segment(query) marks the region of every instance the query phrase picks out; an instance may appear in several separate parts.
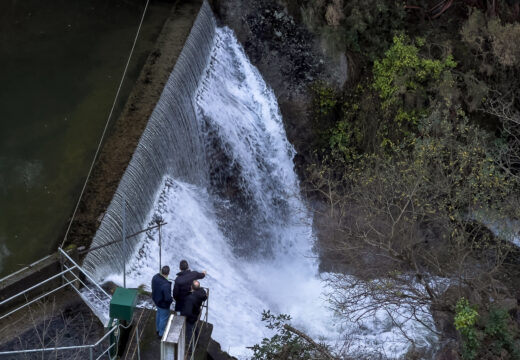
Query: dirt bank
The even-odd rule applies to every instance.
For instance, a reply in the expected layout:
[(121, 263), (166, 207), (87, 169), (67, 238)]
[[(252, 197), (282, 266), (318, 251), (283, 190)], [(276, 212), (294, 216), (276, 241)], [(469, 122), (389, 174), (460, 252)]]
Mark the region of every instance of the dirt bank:
[(89, 246), (103, 215), (111, 200), (133, 154), (142, 133), (149, 119), (188, 36), (194, 21), (202, 4), (202, 0), (192, 0), (190, 1), (176, 1), (172, 7), (171, 13), (166, 22), (153, 50), (147, 60), (123, 110), (121, 115), (113, 125), (109, 134), (104, 143), (73, 222), (65, 245), (73, 244)]

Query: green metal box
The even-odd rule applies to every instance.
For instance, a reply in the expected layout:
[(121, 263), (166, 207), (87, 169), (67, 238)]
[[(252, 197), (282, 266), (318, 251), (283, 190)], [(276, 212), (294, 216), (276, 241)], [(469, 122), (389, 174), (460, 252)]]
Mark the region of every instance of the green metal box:
[(109, 309), (110, 318), (113, 318), (121, 320), (131, 321), (133, 316), (134, 309), (136, 305), (137, 301), (137, 297), (138, 289), (130, 289), (117, 287), (112, 297), (110, 304), (110, 311)]

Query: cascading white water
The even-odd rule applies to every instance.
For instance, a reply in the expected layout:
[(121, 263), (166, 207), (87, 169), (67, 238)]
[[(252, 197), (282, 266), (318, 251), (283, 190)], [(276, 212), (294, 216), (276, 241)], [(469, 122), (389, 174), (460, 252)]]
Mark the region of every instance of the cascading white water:
[[(152, 215), (161, 215), (167, 224), (162, 230), (163, 248), (162, 262), (176, 268), (181, 259), (186, 258), (194, 269), (208, 269), (208, 277), (201, 282), (210, 289), (210, 321), (215, 324), (214, 335), (226, 349), (236, 354), (244, 353), (245, 347), (260, 341), (264, 333), (261, 317), (262, 310), (267, 309), (290, 314), (313, 335), (334, 334), (334, 325), (320, 298), (322, 289), (312, 251), (313, 237), (310, 215), (300, 198), (298, 181), (293, 169), (292, 159), (294, 150), (287, 140), (274, 94), (266, 85), (258, 71), (251, 65), (230, 29), (218, 27), (209, 65), (194, 98), (199, 123), (205, 143), (210, 184), (206, 187), (181, 181), (172, 174), (168, 174)], [(157, 235), (155, 230), (144, 239), (130, 263), (126, 282), (131, 286), (148, 285), (150, 279), (158, 270), (158, 248)], [(106, 279), (121, 283), (121, 274), (116, 274)], [(224, 187), (234, 187), (233, 191), (225, 191)]]
[[(167, 224), (163, 229), (163, 263), (175, 267), (185, 257), (194, 269), (208, 269), (208, 276), (201, 283), (210, 288), (210, 321), (215, 325), (213, 337), (232, 355), (247, 356), (246, 347), (259, 342), (267, 334), (260, 321), (262, 309), (292, 315), (295, 324), (315, 337), (325, 336), (328, 341), (334, 342), (344, 330), (328, 309), (322, 297), (323, 289), (312, 250), (313, 241), (312, 218), (300, 198), (298, 180), (294, 172), (292, 160), (295, 151), (287, 140), (274, 93), (266, 85), (258, 71), (250, 63), (230, 29), (218, 27), (209, 65), (194, 98), (199, 126), (202, 130), (210, 180), (207, 186), (182, 181), (173, 174), (167, 174), (150, 219), (159, 214)], [(409, 345), (382, 312), (356, 336), (358, 349), (383, 347), (388, 355), (401, 355)], [(148, 285), (151, 278), (158, 270), (158, 237), (155, 229), (142, 240), (130, 262), (126, 281), (130, 286)], [(121, 283), (121, 273), (111, 275), (106, 279)]]
[[(267, 333), (261, 321), (261, 314), (264, 309), (290, 314), (294, 324), (316, 338), (323, 337), (332, 343), (347, 330), (355, 344), (352, 348), (384, 349), (387, 355), (401, 356), (409, 345), (382, 312), (371, 321), (364, 322), (361, 327), (340, 323), (328, 308), (323, 296), (324, 286), (319, 276), (313, 247), (312, 217), (300, 197), (298, 180), (293, 168), (294, 151), (286, 138), (282, 120), (274, 94), (251, 64), (229, 28), (216, 28), (209, 7), (205, 4), (187, 44), (188, 56), (185, 48), (159, 102), (133, 159), (94, 241), (93, 246), (117, 239), (121, 233), (120, 213), (122, 193), (128, 199), (129, 215), (133, 230), (146, 227), (157, 214), (167, 223), (162, 230), (162, 263), (176, 269), (181, 259), (187, 259), (193, 269), (209, 271), (201, 285), (210, 288), (209, 319), (214, 325), (213, 337), (232, 355), (245, 356), (250, 352), (245, 348), (259, 342)], [(159, 251), (157, 230), (153, 230), (134, 241), (128, 253), (127, 270), (127, 287), (149, 286), (151, 277), (159, 270)], [(88, 256), (84, 264), (97, 278), (122, 284), (122, 268), (118, 262), (126, 256), (120, 245), (113, 249), (112, 245)], [(197, 47), (196, 38), (202, 41), (202, 47)], [(205, 56), (192, 62), (190, 57)], [(422, 335), (419, 343), (429, 341)], [(182, 71), (194, 74), (187, 77)]]

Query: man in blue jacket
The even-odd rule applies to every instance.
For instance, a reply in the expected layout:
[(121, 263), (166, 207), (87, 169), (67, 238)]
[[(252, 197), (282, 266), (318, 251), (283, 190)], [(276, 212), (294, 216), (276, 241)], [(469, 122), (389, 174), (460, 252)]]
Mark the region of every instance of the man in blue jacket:
[(204, 278), (206, 274), (206, 271), (200, 272), (190, 270), (187, 260), (181, 260), (180, 265), (180, 271), (177, 275), (175, 282), (173, 293), (173, 296), (176, 302), (175, 307), (175, 311), (179, 312), (183, 311), (185, 299), (190, 294), (191, 288), (193, 281)]
[(170, 272), (170, 268), (167, 266), (163, 266), (160, 273), (156, 274), (152, 279), (152, 298), (157, 308), (156, 321), (156, 330), (158, 338), (162, 338), (170, 312), (170, 306), (173, 301), (171, 294), (171, 283), (167, 278)]

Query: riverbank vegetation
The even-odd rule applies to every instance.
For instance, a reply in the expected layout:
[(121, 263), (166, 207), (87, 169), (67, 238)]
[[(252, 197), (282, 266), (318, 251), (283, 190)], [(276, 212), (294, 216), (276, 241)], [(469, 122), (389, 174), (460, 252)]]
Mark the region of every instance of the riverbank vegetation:
[[(418, 313), (426, 309), (433, 314), (440, 346), (434, 355), (439, 359), (519, 359), (520, 355), (518, 300), (520, 296), (520, 253), (518, 247), (518, 222), (520, 218), (520, 101), (520, 1), (468, 1), (285, 0), (288, 10), (321, 39), (321, 44), (330, 55), (344, 54), (349, 61), (349, 80), (342, 89), (319, 79), (312, 87), (313, 97), (312, 141), (305, 151), (309, 164), (306, 171), (307, 189), (310, 198), (319, 202), (315, 224), (319, 235), (318, 247), (323, 270), (339, 274), (329, 280), (331, 306), (346, 319), (362, 311), (367, 317), (378, 309), (404, 303)], [(374, 308), (359, 307), (364, 296), (375, 297)], [(352, 276), (359, 280), (353, 286)]]

